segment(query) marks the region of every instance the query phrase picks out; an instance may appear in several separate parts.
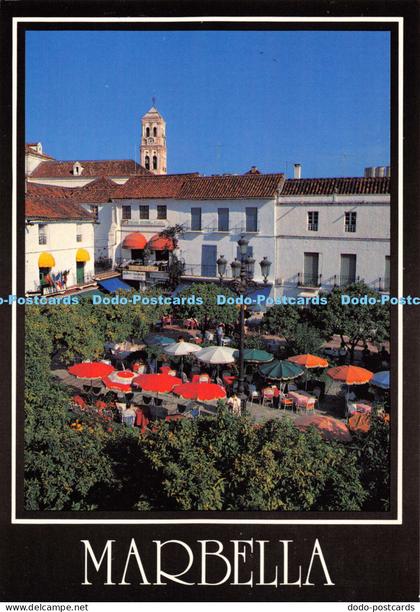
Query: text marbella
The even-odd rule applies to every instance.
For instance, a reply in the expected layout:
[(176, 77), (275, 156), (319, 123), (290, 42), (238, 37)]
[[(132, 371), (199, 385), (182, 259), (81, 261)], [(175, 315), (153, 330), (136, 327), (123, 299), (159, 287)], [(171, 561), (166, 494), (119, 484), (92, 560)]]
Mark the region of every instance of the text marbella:
[(189, 586), (218, 586), (224, 584), (234, 586), (300, 587), (321, 586), (334, 586), (319, 540), (315, 539), (312, 546), (308, 542), (303, 560), (297, 560), (296, 543), (292, 540), (278, 540), (274, 541), (253, 539), (231, 540), (224, 544), (217, 539), (199, 540), (189, 543), (175, 539), (163, 541), (154, 539), (149, 545), (142, 540), (141, 546), (133, 537), (121, 550), (121, 545), (115, 540), (107, 540), (99, 546), (91, 544), (89, 540), (81, 540), (84, 558), (83, 579), (82, 585), (129, 586), (162, 586), (171, 582)]

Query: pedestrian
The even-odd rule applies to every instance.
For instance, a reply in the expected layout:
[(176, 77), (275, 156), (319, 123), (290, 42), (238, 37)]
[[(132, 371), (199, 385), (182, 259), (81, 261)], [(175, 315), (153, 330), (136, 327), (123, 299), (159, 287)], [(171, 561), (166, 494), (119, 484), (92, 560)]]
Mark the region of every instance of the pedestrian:
[(241, 414), (241, 402), (239, 398), (235, 392), (234, 392), (228, 400), (227, 404), (231, 409), (232, 414), (235, 416), (240, 416)]
[(218, 346), (222, 346), (223, 341), (224, 331), (222, 323), (219, 323), (216, 329), (216, 334), (217, 344)]

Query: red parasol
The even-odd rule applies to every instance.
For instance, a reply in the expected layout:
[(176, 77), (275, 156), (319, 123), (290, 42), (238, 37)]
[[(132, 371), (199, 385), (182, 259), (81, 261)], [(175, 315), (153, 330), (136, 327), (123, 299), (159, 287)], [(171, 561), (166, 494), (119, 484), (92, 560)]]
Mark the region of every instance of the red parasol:
[(288, 358), (288, 361), (290, 361), (306, 368), (323, 368), (328, 366), (328, 362), (326, 359), (310, 354), (302, 354), (294, 356)]
[(109, 376), (107, 377), (103, 377), (102, 380), (103, 383), (107, 389), (115, 391), (119, 391), (123, 393), (128, 393), (132, 392), (132, 389), (130, 383), (123, 383), (112, 380)]
[(186, 399), (205, 400), (211, 400), (225, 398), (226, 396), (226, 390), (221, 386), (214, 383), (186, 383), (178, 386), (173, 389), (174, 393), (181, 396)]
[(98, 379), (107, 376), (114, 371), (114, 367), (108, 364), (101, 362), (81, 362), (83, 363), (78, 363), (68, 368), (68, 372), (74, 376), (80, 379)]
[(367, 369), (356, 366), (350, 365), (342, 366), (335, 367), (330, 369), (326, 372), (328, 376), (334, 380), (340, 381), (348, 385), (352, 385), (365, 384), (369, 382), (373, 376), (373, 373)]
[(170, 392), (175, 386), (179, 385), (182, 381), (181, 379), (167, 374), (142, 374), (137, 376), (132, 380), (132, 384), (141, 388), (142, 390), (151, 392), (164, 393)]

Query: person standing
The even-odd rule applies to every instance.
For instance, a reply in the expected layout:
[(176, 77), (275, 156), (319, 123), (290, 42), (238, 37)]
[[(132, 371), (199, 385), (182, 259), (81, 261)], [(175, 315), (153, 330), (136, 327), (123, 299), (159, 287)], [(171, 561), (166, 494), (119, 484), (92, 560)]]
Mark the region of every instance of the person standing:
[(224, 331), (223, 326), (220, 322), (216, 329), (216, 334), (217, 344), (218, 346), (222, 346), (223, 340)]

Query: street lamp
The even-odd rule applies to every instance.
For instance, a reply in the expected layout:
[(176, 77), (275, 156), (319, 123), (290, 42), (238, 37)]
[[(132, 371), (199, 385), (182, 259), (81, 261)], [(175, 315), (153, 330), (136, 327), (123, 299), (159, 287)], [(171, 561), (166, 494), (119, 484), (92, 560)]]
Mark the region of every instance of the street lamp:
[[(232, 279), (229, 283), (233, 290), (240, 296), (244, 296), (249, 288), (257, 284), (253, 281), (255, 265), (255, 260), (252, 256), (248, 256), (248, 248), (249, 242), (243, 235), (238, 242), (239, 252), (239, 258), (237, 258), (230, 264), (232, 272)], [(244, 371), (244, 338), (245, 334), (244, 317), (245, 307), (242, 299), (240, 306), (239, 329), (239, 367), (238, 394), (243, 408), (246, 401)], [(270, 271), (271, 264), (266, 255), (260, 263), (261, 271), (265, 285), (266, 284)], [(226, 273), (227, 265), (226, 260), (223, 255), (216, 261), (221, 283)]]

